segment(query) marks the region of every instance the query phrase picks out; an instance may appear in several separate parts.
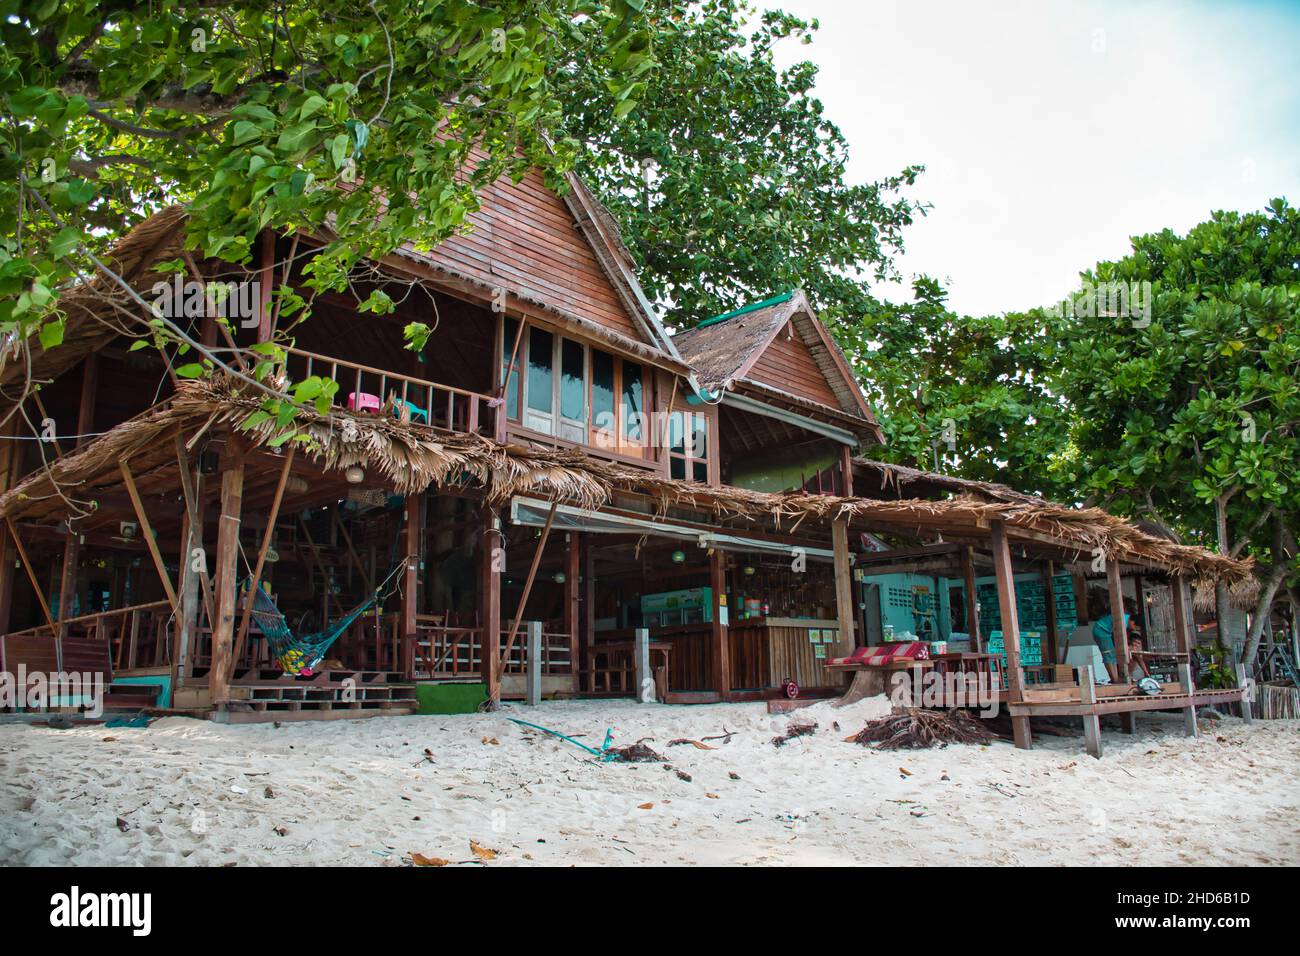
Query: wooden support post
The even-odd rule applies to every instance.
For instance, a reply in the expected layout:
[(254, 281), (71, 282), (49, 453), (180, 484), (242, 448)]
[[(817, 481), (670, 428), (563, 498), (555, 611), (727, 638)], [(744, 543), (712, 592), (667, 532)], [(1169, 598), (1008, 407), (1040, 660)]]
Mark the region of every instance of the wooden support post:
[(495, 512), (484, 502), (481, 507), (479, 589), (481, 638), (480, 673), (487, 692), (489, 708), (495, 709), (500, 699), (500, 673), (499, 657), (501, 624), (500, 615), (500, 574), (504, 560), (503, 539)]
[(650, 633), (648, 628), (637, 628), (634, 632), (634, 669), (638, 698), (643, 703), (651, 703), (656, 701), (655, 684), (650, 664), (649, 637)]
[(567, 536), (563, 608), (564, 614), (564, 629), (569, 641), (569, 659), (571, 663), (571, 672), (574, 678), (573, 687), (575, 693), (579, 688), (580, 626), (580, 616), (581, 534), (577, 532), (570, 532)]
[(1250, 676), (1249, 669), (1244, 663), (1238, 661), (1235, 665), (1238, 688), (1247, 688), (1247, 693), (1243, 697), (1241, 703), (1242, 720), (1246, 723), (1253, 723), (1253, 707), (1254, 687), (1253, 680)]
[(587, 679), (587, 692), (595, 692), (594, 660), (591, 650), (596, 640), (595, 553), (592, 540), (589, 536), (584, 541), (584, 569), (582, 591), (583, 642), (582, 647), (583, 658), (582, 666)]
[(526, 686), (526, 705), (537, 706), (541, 700), (541, 681), (543, 669), (543, 643), (542, 622), (537, 620), (527, 622)]
[[(992, 553), (997, 583), (1003, 638), (1007, 659), (1008, 701), (1019, 702), (1024, 700), (1024, 679), (1020, 659), (1018, 608), (1016, 601), (1013, 566), (1004, 522), (995, 520), (992, 524)], [(1015, 745), (1022, 749), (1028, 749), (1033, 745), (1029, 716), (1012, 716), (1012, 723)]]
[(1047, 641), (1050, 657), (1045, 663), (1049, 663), (1054, 666), (1061, 661), (1058, 646), (1058, 618), (1056, 605), (1054, 577), (1055, 573), (1055, 567), (1053, 561), (1046, 561), (1043, 566), (1044, 591), (1045, 595), (1045, 611), (1047, 635)]
[(65, 621), (76, 613), (72, 606), (77, 593), (77, 585), (79, 569), (81, 536), (74, 528), (71, 519), (69, 519), (63, 554), (59, 588), (58, 621), (57, 636), (62, 637), (66, 636), (66, 626)]
[[(1189, 596), (1187, 582), (1181, 575), (1173, 575), (1170, 579), (1171, 601), (1173, 612), (1173, 622), (1175, 641), (1175, 651), (1180, 654), (1191, 655), (1191, 620), (1188, 610), (1188, 600)], [(1190, 694), (1196, 693), (1189, 657), (1180, 661), (1179, 668), (1180, 681), (1184, 692)], [(1184, 728), (1187, 736), (1198, 736), (1196, 705), (1189, 704), (1184, 710)]]
[(971, 650), (977, 653), (982, 652), (983, 647), (980, 632), (974, 556), (974, 548), (967, 546), (961, 550), (961, 565), (966, 603), (966, 626), (971, 642)]
[(513, 650), (521, 620), (525, 612), (528, 599), (548, 540), (557, 508), (559, 502), (553, 502), (551, 506), (534, 554), (514, 618), (509, 632), (506, 646), (501, 658), (501, 662), (503, 666)]
[(287, 482), (296, 452), (296, 447), (290, 447), (285, 454), (284, 461), (269, 512), (267, 525), (248, 587), (248, 595), (232, 653), (232, 661), (238, 662), (242, 654), (250, 625), (254, 593), (260, 586), (266, 559), (270, 549), (279, 512)]
[(835, 519), (832, 524), (832, 537), (837, 616), (839, 656), (850, 656), (856, 647), (854, 627), (857, 614), (853, 591), (852, 556), (849, 550), (847, 519)]
[(423, 504), (425, 495), (421, 493), (407, 496), (405, 504), (406, 527), (405, 534), (407, 562), (404, 574), (404, 585), (402, 593), (401, 641), (401, 660), (396, 663), (408, 678), (414, 674), (414, 648), (418, 638), (417, 617), (420, 610), (419, 576), (422, 544), (424, 539)]
[(216, 616), (213, 584), (208, 572), (204, 542), (205, 503), (200, 488), (201, 476), (191, 463), (182, 438), (178, 435), (175, 441), (182, 492), (193, 534), (190, 551), (186, 552), (187, 560), (192, 555), (192, 547), (204, 548), (204, 559), (199, 576), (202, 596), (210, 627)]
[(179, 610), (179, 601), (161, 554), (157, 541), (127, 460), (123, 460), (118, 463), (121, 474), (140, 526), (140, 532), (146, 544), (160, 579), (167, 598), (174, 611)]
[(726, 588), (725, 555), (719, 548), (709, 552), (710, 587), (712, 592), (711, 659), (715, 688), (724, 701), (730, 698), (731, 691), (731, 677), (728, 630), (729, 619)]
[[(1102, 754), (1102, 747), (1099, 716), (1094, 712), (1083, 715), (1083, 719), (1086, 747), (1088, 754), (1100, 760)], [(1087, 705), (1096, 705), (1096, 691), (1094, 674), (1090, 665), (1075, 668), (1081, 695), (1081, 701)]]
[[(1130, 671), (1129, 652), (1122, 591), (1119, 561), (1113, 557), (1108, 557), (1106, 561), (1107, 578), (1118, 683), (1127, 684), (1130, 679)], [(1132, 734), (1136, 733), (1136, 716), (1133, 712), (1120, 713), (1121, 725), (1126, 732)]]
[(852, 449), (846, 445), (841, 447), (841, 463), (840, 463), (843, 487), (842, 491), (843, 497), (852, 497), (854, 493), (853, 488)]
[(229, 684), (233, 665), (232, 650), (237, 602), (239, 536), (244, 478), (244, 449), (232, 435), (222, 452), (222, 478), (219, 523), (218, 527), (215, 582), (217, 613), (211, 629), (211, 667), (209, 673), (209, 690), (211, 703), (217, 707), (229, 700)]
[(53, 635), (57, 635), (57, 628), (45, 594), (19, 536), (12, 518), (6, 517), (6, 525), (22, 564), (27, 574), (48, 625)]

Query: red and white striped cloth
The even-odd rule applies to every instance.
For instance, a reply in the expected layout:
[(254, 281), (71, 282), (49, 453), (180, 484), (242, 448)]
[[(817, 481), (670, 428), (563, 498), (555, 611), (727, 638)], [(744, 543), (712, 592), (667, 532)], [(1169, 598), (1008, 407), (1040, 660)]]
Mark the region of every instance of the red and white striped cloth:
[(831, 659), (828, 664), (863, 664), (873, 666), (883, 666), (893, 661), (904, 660), (925, 660), (930, 658), (929, 644), (921, 641), (897, 642), (876, 646), (861, 647), (855, 650), (853, 654), (847, 657)]

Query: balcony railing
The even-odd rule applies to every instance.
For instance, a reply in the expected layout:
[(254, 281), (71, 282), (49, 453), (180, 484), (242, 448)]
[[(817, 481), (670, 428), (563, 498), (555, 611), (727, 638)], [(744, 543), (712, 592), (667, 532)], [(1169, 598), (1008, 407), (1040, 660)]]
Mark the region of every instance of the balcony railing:
[(492, 397), (482, 394), (295, 348), (286, 350), (286, 372), (295, 381), (315, 376), (335, 381), (339, 386), (333, 400), (333, 406), (354, 411), (381, 414), (386, 407), (396, 416), (404, 417), (407, 412), (411, 421), (454, 432), (491, 434), (493, 426)]

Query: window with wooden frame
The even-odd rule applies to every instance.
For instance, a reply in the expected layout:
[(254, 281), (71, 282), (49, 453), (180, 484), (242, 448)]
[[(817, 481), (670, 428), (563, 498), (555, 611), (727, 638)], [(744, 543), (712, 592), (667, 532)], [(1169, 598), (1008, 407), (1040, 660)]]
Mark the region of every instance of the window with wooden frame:
[(520, 336), (518, 321), (504, 317), (502, 332), (502, 374), (505, 381), (507, 419), (535, 432), (636, 457), (650, 457), (649, 424), (649, 370), (643, 366), (538, 327), (526, 324)]
[(668, 431), (669, 474), (670, 478), (707, 484), (709, 480), (708, 455), (708, 416), (702, 413), (675, 409), (669, 414)]

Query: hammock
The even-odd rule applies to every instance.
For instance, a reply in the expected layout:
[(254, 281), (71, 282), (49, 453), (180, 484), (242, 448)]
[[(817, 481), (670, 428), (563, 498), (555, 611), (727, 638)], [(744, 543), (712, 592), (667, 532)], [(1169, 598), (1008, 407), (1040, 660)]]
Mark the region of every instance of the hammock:
[(324, 658), (327, 650), (347, 628), (375, 603), (378, 594), (372, 596), (324, 630), (297, 637), (292, 634), (283, 615), (262, 589), (254, 590), (250, 616), (266, 639), (273, 655), (287, 675), (310, 676)]

